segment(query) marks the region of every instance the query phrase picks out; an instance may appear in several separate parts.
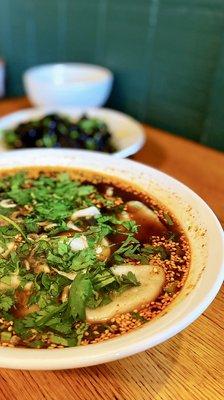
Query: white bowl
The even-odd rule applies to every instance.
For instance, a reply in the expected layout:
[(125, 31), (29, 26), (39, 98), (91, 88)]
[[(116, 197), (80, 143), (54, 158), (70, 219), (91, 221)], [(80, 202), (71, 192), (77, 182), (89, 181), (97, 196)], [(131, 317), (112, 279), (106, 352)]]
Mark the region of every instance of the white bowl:
[(63, 64), (50, 64), (33, 67), (27, 70), (23, 76), (23, 80), (26, 93), (31, 102), (37, 106), (54, 106), (65, 105), (95, 107), (99, 107), (103, 105), (108, 98), (111, 91), (113, 79), (113, 75), (108, 69), (98, 66), (86, 64), (72, 63), (67, 63)]
[(63, 150), (27, 150), (2, 153), (0, 160), (0, 169), (16, 167), (43, 166), (57, 166), (88, 169), (108, 175), (124, 179), (132, 184), (136, 184), (141, 188), (162, 201), (176, 216), (180, 220), (189, 240), (191, 248), (191, 268), (185, 285), (180, 293), (163, 314), (143, 326), (129, 333), (101, 343), (78, 347), (53, 350), (38, 350), (18, 348), (0, 348), (0, 367), (20, 369), (63, 369), (88, 366), (107, 362), (131, 355), (156, 345), (168, 339), (182, 330), (196, 319), (208, 306), (214, 298), (220, 288), (224, 275), (224, 241), (222, 228), (214, 214), (204, 201), (190, 189), (181, 183), (167, 175), (157, 170), (129, 160), (117, 160), (111, 156), (81, 151)]
[(8, 115), (0, 119), (0, 151), (8, 150), (4, 147), (4, 143), (1, 140), (1, 131), (13, 129), (19, 124), (33, 119), (37, 119), (51, 113), (58, 113), (62, 115), (66, 115), (72, 119), (76, 120), (85, 113), (89, 116), (101, 119), (107, 124), (112, 134), (112, 140), (117, 149), (118, 150), (111, 155), (114, 157), (124, 158), (134, 154), (145, 144), (145, 134), (142, 125), (132, 118), (120, 112), (103, 108), (85, 108), (63, 107), (55, 107), (51, 108), (35, 108), (25, 109)]

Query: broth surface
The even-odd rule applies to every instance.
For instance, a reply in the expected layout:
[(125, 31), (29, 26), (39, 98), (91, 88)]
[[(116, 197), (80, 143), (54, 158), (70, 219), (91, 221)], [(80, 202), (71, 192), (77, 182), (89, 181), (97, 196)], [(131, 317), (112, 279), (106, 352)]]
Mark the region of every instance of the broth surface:
[(156, 200), (124, 181), (86, 171), (56, 168), (34, 168), (27, 171), (12, 170), (2, 172), (0, 179), (0, 344), (7, 347), (58, 348), (96, 343), (128, 332), (144, 324), (161, 313), (178, 294), (184, 284), (189, 270), (190, 260), (190, 251), (187, 239), (175, 217)]

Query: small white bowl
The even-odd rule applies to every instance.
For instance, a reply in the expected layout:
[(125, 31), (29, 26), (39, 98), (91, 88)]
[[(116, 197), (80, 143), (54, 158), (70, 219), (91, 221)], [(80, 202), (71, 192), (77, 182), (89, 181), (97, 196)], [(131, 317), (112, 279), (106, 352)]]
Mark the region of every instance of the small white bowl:
[(129, 160), (120, 159), (119, 161), (113, 157), (91, 152), (68, 150), (25, 150), (2, 153), (0, 159), (0, 169), (16, 167), (27, 168), (34, 166), (57, 166), (91, 170), (127, 181), (131, 185), (136, 185), (145, 192), (158, 199), (173, 213), (181, 223), (188, 238), (191, 249), (191, 266), (185, 285), (174, 301), (156, 319), (131, 332), (103, 342), (86, 346), (53, 350), (42, 349), (37, 350), (22, 348), (0, 348), (0, 368), (31, 369), (41, 370), (74, 368), (94, 365), (111, 361), (131, 355), (157, 345), (168, 339), (185, 328), (197, 318), (208, 306), (214, 298), (222, 283), (224, 276), (224, 243), (223, 232), (220, 224), (212, 211), (202, 199), (186, 186), (167, 175), (157, 170)]
[(23, 81), (26, 93), (29, 99), (34, 105), (41, 106), (50, 106), (67, 105), (78, 106), (99, 107), (103, 105), (108, 98), (111, 91), (113, 80), (113, 74), (107, 69), (100, 66), (87, 64), (71, 63), (65, 63), (63, 64), (49, 64), (33, 67), (27, 70), (23, 76)]
[(26, 109), (7, 115), (0, 119), (0, 151), (7, 151), (2, 140), (1, 131), (14, 129), (18, 124), (32, 120), (38, 119), (44, 116), (52, 113), (56, 113), (67, 116), (74, 121), (78, 119), (84, 114), (86, 114), (91, 117), (99, 118), (107, 124), (112, 135), (112, 140), (117, 150), (111, 155), (114, 157), (124, 158), (132, 155), (142, 148), (145, 142), (145, 134), (142, 125), (129, 116), (117, 111), (104, 108), (87, 108), (65, 107), (46, 107), (42, 108), (34, 108)]

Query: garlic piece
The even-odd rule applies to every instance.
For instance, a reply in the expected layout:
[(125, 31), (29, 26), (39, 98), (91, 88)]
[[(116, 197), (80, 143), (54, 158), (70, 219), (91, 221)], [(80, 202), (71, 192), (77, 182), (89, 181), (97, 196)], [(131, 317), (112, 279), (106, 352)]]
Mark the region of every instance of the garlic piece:
[(67, 226), (68, 228), (78, 232), (81, 232), (81, 229), (75, 225), (72, 221), (69, 221), (67, 224)]
[(53, 228), (57, 227), (57, 224), (55, 223), (50, 223), (48, 224), (44, 227), (45, 232), (46, 231), (51, 230)]
[(86, 249), (88, 247), (88, 243), (86, 237), (83, 235), (79, 236), (81, 237), (71, 239), (69, 242), (70, 247), (73, 252), (80, 251)]
[(79, 218), (84, 217), (91, 218), (89, 217), (94, 217), (100, 215), (100, 212), (98, 208), (94, 206), (90, 206), (90, 207), (76, 211), (72, 214), (71, 218), (73, 221)]
[(62, 303), (63, 303), (68, 300), (70, 285), (64, 287), (62, 292), (61, 295), (61, 299)]
[(9, 242), (7, 245), (7, 249), (3, 252), (1, 254), (2, 257), (7, 258), (8, 256), (12, 251), (16, 245), (15, 246), (15, 242)]
[(4, 199), (0, 201), (0, 206), (4, 208), (15, 208), (17, 205), (10, 199)]
[(155, 300), (157, 298), (161, 291), (165, 281), (165, 274), (162, 267), (153, 265), (131, 265), (125, 264), (123, 265), (115, 266), (111, 268), (114, 275), (119, 276), (125, 275), (129, 272), (132, 272), (136, 277), (140, 284), (139, 286), (132, 287), (124, 292), (119, 294), (113, 294), (111, 303), (94, 309), (87, 308), (86, 313), (88, 323), (89, 322), (101, 322), (112, 318), (116, 315), (132, 311), (139, 308), (143, 305)]
[(24, 290), (29, 291), (30, 291), (33, 286), (33, 282), (31, 281), (30, 281), (26, 283), (24, 287)]

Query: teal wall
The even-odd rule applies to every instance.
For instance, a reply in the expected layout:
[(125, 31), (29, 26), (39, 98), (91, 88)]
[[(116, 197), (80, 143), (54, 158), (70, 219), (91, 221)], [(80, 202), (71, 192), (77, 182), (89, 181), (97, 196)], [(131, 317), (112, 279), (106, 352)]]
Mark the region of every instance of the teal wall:
[(224, 96), (224, 0), (0, 0), (0, 55), (6, 59), (8, 66), (7, 95), (20, 95), (22, 91), (21, 74), (27, 68), (36, 64), (61, 61), (80, 61), (101, 64), (111, 69), (115, 75), (115, 83), (108, 105), (126, 112), (142, 120), (224, 151), (224, 120), (223, 116)]

